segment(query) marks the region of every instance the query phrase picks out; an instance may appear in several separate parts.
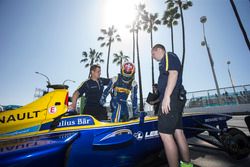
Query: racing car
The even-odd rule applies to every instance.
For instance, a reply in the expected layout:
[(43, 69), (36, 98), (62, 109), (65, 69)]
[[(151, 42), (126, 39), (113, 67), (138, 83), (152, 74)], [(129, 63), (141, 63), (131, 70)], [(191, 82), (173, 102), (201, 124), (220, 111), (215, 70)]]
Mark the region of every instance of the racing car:
[[(156, 116), (147, 116), (147, 112), (140, 112), (140, 117), (132, 119), (126, 122), (113, 123), (108, 120), (99, 121), (89, 115), (82, 115), (72, 112), (68, 112), (68, 86), (64, 85), (48, 85), (47, 88), (53, 90), (47, 92), (41, 97), (28, 105), (12, 110), (0, 112), (0, 166), (28, 166), (32, 167), (57, 166), (77, 167), (84, 166), (137, 166), (149, 156), (157, 155), (161, 152), (163, 147), (157, 128), (157, 124), (158, 120)], [(235, 128), (228, 128), (227, 121), (233, 118), (229, 115), (221, 114), (198, 113), (194, 114), (190, 113), (184, 113), (183, 121), (184, 131), (187, 138), (196, 137), (212, 144), (223, 150), (236, 159), (243, 159), (249, 155), (249, 142), (247, 136), (241, 131)], [(211, 136), (214, 139), (210, 140)]]

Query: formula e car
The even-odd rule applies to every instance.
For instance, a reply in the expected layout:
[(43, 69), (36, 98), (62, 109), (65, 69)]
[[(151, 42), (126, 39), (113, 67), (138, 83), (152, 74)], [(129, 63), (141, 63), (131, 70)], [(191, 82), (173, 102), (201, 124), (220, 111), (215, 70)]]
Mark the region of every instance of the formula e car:
[[(63, 85), (47, 85), (53, 91), (47, 93), (35, 101), (27, 105), (14, 110), (0, 112), (0, 166), (5, 167), (12, 166), (19, 167), (30, 166), (28, 167), (61, 166), (73, 167), (88, 166), (105, 166), (109, 167), (114, 166), (139, 166), (140, 162), (149, 156), (156, 155), (162, 150), (163, 146), (157, 130), (157, 117), (153, 116), (147, 116), (146, 112), (141, 112), (139, 117), (126, 122), (112, 123), (107, 120), (99, 121), (89, 115), (73, 115), (69, 112), (67, 112), (68, 96), (67, 86)], [(208, 142), (229, 153), (229, 155), (236, 159), (241, 159), (249, 156), (249, 143), (245, 134), (237, 129), (233, 128), (228, 128), (227, 123), (232, 117), (228, 115), (218, 114), (185, 114), (183, 118), (184, 131), (187, 138), (197, 137)], [(208, 137), (201, 136), (205, 131)], [(208, 139), (213, 136), (213, 140)]]

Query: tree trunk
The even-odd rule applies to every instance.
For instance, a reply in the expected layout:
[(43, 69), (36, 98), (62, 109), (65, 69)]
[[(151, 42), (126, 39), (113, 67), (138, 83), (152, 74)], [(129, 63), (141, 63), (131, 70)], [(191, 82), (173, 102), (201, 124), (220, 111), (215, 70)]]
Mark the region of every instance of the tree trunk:
[(94, 64), (94, 59), (91, 59), (90, 67), (91, 66)]
[(107, 68), (106, 70), (107, 74), (107, 78), (109, 78), (109, 60), (110, 56), (111, 44), (111, 38), (110, 36), (109, 43), (108, 51), (107, 64)]
[(120, 73), (122, 73), (122, 67), (123, 61), (121, 57), (120, 64)]
[(235, 5), (233, 0), (230, 0), (231, 5), (233, 9), (234, 13), (236, 17), (241, 30), (243, 34), (244, 38), (249, 50), (250, 50), (250, 42), (249, 42), (247, 34), (242, 23), (239, 15), (237, 11), (237, 9)]
[(139, 49), (138, 34), (138, 29), (136, 32), (136, 40), (137, 54), (138, 69), (139, 84), (139, 88), (140, 100), (140, 111), (144, 111), (143, 104), (143, 99), (142, 86), (141, 75), (140, 62), (139, 53)]
[[(94, 59), (91, 59), (90, 65), (90, 69), (91, 67), (94, 63)], [(89, 71), (89, 75), (88, 77), (90, 80), (91, 76), (91, 71)]]
[(182, 60), (182, 64), (181, 67), (182, 65), (181, 73), (183, 74), (184, 65), (185, 59), (185, 33), (184, 20), (182, 8), (182, 3), (180, 0), (178, 4), (179, 4), (179, 5), (181, 17), (182, 27), (182, 31), (183, 45), (183, 51)]
[[(135, 62), (135, 33), (133, 29), (133, 65)], [(134, 30), (134, 25), (133, 28)]]
[(171, 38), (172, 48), (172, 52), (174, 52), (174, 43), (173, 30), (173, 26), (171, 22), (171, 28), (170, 26), (171, 30)]
[[(152, 75), (152, 85), (155, 83), (154, 78), (154, 62), (152, 56), (151, 57), (151, 61)], [(151, 50), (153, 46), (153, 35), (152, 28), (150, 33), (151, 37)], [(152, 89), (152, 91), (153, 91), (153, 90)]]

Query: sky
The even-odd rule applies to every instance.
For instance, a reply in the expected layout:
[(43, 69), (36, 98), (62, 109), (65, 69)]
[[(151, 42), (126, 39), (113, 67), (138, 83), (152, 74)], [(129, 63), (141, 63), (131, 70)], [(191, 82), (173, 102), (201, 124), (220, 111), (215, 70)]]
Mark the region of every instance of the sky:
[[(110, 76), (115, 76), (119, 71), (119, 67), (112, 63), (113, 58), (112, 54), (121, 51), (132, 58), (132, 35), (125, 26), (132, 21), (134, 13), (134, 5), (140, 2), (146, 4), (146, 10), (152, 13), (158, 13), (161, 18), (166, 7), (165, 0), (51, 0), (0, 0), (0, 75), (1, 79), (0, 94), (0, 104), (4, 105), (13, 104), (24, 105), (33, 101), (36, 88), (46, 89), (46, 79), (39, 75), (35, 74), (36, 71), (46, 74), (50, 79), (52, 84), (59, 84), (68, 79), (76, 81), (75, 83), (71, 82), (66, 82), (69, 86), (69, 94), (72, 95), (74, 91), (81, 83), (87, 79), (89, 69), (85, 68), (83, 63), (80, 63), (83, 51), (88, 51), (92, 48), (102, 52), (105, 63), (101, 64), (102, 68), (102, 76), (106, 78), (106, 64), (108, 48), (101, 48), (100, 43), (97, 39), (101, 34), (100, 29), (106, 29), (112, 25), (116, 27), (123, 41), (112, 44), (111, 51)], [(200, 45), (203, 38), (202, 29), (202, 25), (200, 22), (200, 16), (207, 16), (207, 21), (205, 24), (205, 28), (207, 40), (215, 65), (215, 69), (219, 87), (226, 87), (231, 85), (227, 69), (226, 61), (231, 61), (230, 68), (235, 85), (239, 85), (250, 84), (250, 53), (246, 45), (235, 16), (231, 6), (229, 0), (192, 0), (194, 6), (184, 12), (186, 39), (186, 58), (184, 70), (183, 83), (188, 92), (215, 88), (214, 82), (206, 48)], [(143, 95), (145, 98), (151, 89), (150, 44), (150, 37), (148, 33), (141, 31), (139, 34), (139, 42), (142, 78)], [(250, 0), (234, 0), (248, 36), (250, 36)], [(164, 45), (170, 52), (171, 48), (170, 29), (165, 26), (161, 25), (158, 31), (153, 34), (154, 44), (159, 43)], [(182, 34), (180, 20), (178, 25), (174, 27), (174, 37), (175, 53), (182, 59)], [(154, 62), (156, 79), (158, 75), (158, 63)]]

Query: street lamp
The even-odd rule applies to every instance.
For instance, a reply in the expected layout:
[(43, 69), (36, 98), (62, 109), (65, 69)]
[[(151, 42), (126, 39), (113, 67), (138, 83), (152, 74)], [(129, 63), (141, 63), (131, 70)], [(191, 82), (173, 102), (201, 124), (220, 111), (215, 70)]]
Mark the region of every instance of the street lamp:
[[(49, 77), (44, 74), (39, 72), (35, 72), (36, 74), (44, 76), (47, 80), (47, 84), (50, 85), (51, 85), (50, 82), (49, 78), (47, 78)], [(49, 88), (47, 88), (47, 93), (49, 90)], [(47, 85), (47, 87), (48, 87), (48, 86)]]
[(64, 80), (63, 84), (64, 86), (66, 82), (69, 81), (75, 83), (75, 81), (73, 80), (67, 79), (65, 80)]
[(214, 64), (210, 50), (210, 49), (207, 42), (205, 34), (205, 24), (207, 20), (206, 16), (202, 16), (200, 19), (200, 21), (203, 25), (203, 31), (204, 41), (201, 42), (202, 47), (203, 46), (206, 46), (207, 50), (210, 63), (214, 79), (217, 92), (219, 100), (219, 103), (221, 103), (221, 96), (218, 83), (217, 80), (214, 68)]
[(236, 102), (239, 103), (238, 100), (235, 88), (232, 77), (229, 66), (231, 63), (230, 61), (227, 61), (228, 67), (228, 72), (229, 76), (232, 86), (234, 93), (236, 97)]
[(48, 77), (48, 76), (45, 75), (45, 74), (38, 72), (34, 72), (37, 74), (44, 76), (47, 80), (48, 85), (50, 85), (50, 81)]

